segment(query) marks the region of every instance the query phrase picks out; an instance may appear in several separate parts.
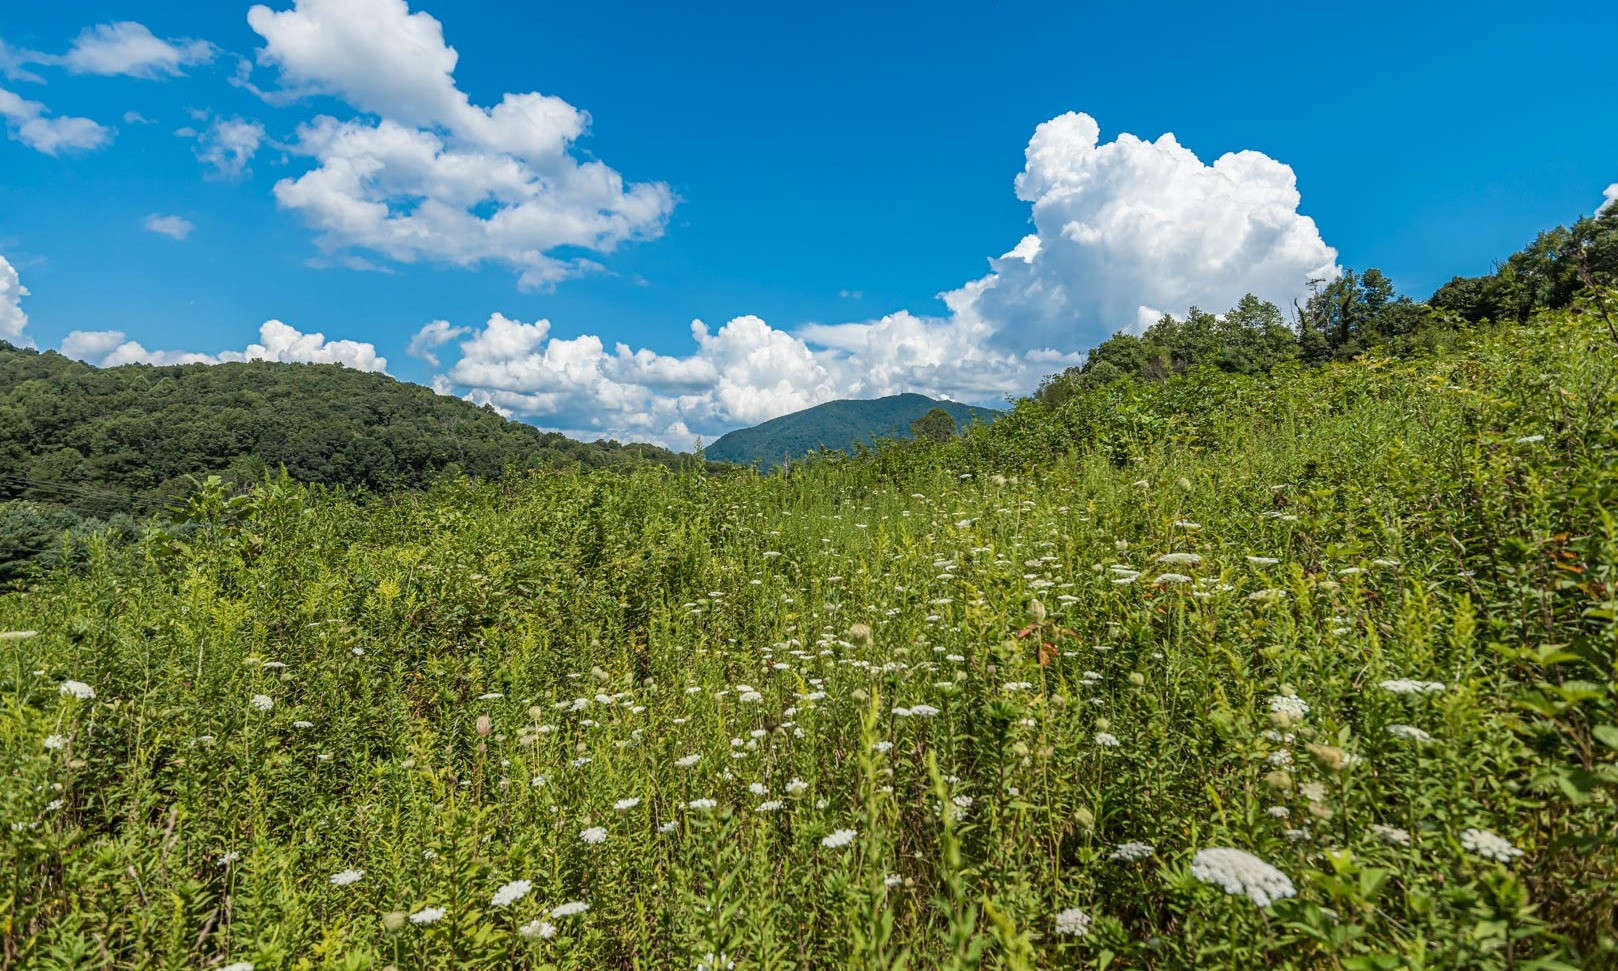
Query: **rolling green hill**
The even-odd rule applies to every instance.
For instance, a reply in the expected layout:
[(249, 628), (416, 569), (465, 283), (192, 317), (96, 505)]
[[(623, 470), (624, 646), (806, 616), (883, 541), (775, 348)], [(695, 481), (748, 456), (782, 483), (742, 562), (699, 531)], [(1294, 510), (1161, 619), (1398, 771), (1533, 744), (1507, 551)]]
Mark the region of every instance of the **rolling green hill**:
[(94, 516), (147, 512), (192, 489), (191, 477), (215, 473), (250, 480), (283, 467), (298, 481), (348, 487), (420, 487), (448, 466), (481, 475), (495, 475), (508, 468), (600, 467), (645, 461), (674, 463), (679, 457), (656, 446), (585, 443), (504, 418), (494, 411), (383, 375), (329, 365), (256, 362), (210, 365), (93, 367), (53, 352), (35, 352), (0, 342), (0, 500), (31, 500)]
[(935, 408), (945, 410), (960, 428), (976, 422), (993, 422), (999, 411), (948, 401), (940, 401), (919, 394), (909, 393), (865, 400), (836, 400), (725, 434), (706, 448), (708, 460), (749, 464), (758, 463), (769, 469), (787, 458), (798, 459), (822, 447), (840, 451), (851, 450), (856, 443), (871, 445), (878, 439), (903, 439), (911, 437), (910, 424)]

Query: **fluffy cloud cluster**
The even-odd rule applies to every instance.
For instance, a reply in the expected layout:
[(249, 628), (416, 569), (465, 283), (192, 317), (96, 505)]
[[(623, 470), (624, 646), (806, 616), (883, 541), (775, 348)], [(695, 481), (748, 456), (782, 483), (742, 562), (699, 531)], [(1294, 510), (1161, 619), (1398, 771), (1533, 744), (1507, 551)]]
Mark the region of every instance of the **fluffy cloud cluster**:
[(987, 350), (977, 326), (950, 320), (928, 320), (903, 312), (873, 322), (811, 327), (793, 334), (773, 328), (757, 316), (736, 317), (715, 331), (699, 320), (691, 323), (692, 352), (673, 356), (617, 343), (610, 351), (598, 336), (553, 337), (549, 320), (526, 323), (496, 313), (478, 329), (456, 328), (441, 320), (426, 325), (411, 342), (411, 353), (436, 364), (438, 350), (458, 338), (456, 363), (434, 379), (436, 388), (582, 438), (615, 437), (689, 448), (698, 436), (710, 441), (727, 430), (842, 397), (872, 397), (909, 391), (992, 402), (1049, 370), (1077, 359)]
[(279, 71), (283, 97), (325, 93), (342, 99), (363, 115), (346, 121), (324, 115), (301, 127), (291, 150), (314, 159), (315, 167), (298, 178), (281, 180), (274, 189), (279, 204), (303, 215), (328, 250), (363, 249), (403, 263), (428, 260), (471, 266), (488, 261), (514, 268), (524, 288), (542, 287), (593, 263), (552, 256), (562, 246), (607, 253), (626, 240), (659, 236), (675, 199), (661, 182), (626, 185), (619, 173), (599, 161), (579, 161), (569, 149), (588, 127), (588, 115), (558, 98), (537, 93), (507, 93), (493, 108), (474, 105), (453, 79), (459, 54), (445, 43), (440, 23), (426, 12), (411, 12), (404, 0), (297, 0), (292, 10), (251, 7), (248, 23), (266, 42), (257, 60)]
[(4, 118), (9, 137), (45, 154), (55, 156), (68, 152), (93, 150), (107, 144), (112, 138), (112, 130), (88, 118), (69, 116), (54, 116), (44, 104), (24, 98), (9, 90), (0, 87), (0, 118)]
[(1282, 305), (1303, 292), (1309, 279), (1336, 276), (1336, 252), (1324, 242), (1313, 220), (1298, 212), (1300, 198), (1293, 169), (1256, 151), (1229, 152), (1207, 165), (1168, 133), (1151, 142), (1126, 133), (1103, 145), (1094, 118), (1070, 112), (1038, 126), (1025, 152), (1026, 166), (1016, 181), (1017, 196), (1031, 205), (1035, 231), (992, 265), (993, 274), (950, 296), (957, 314), (983, 319), (1001, 346), (1051, 345), (1067, 350), (1086, 349), (1117, 330), (1139, 328), (1166, 312), (1183, 313), (1191, 304), (1222, 311), (1249, 292)]
[(0, 254), (0, 339), (18, 346), (31, 347), (32, 343), (23, 333), (29, 321), (21, 306), (21, 298), (29, 294), (28, 289), (22, 285), (19, 275), (13, 266), (4, 256)]
[[(695, 348), (687, 355), (666, 355), (619, 345), (609, 352), (600, 337), (554, 338), (547, 321), (525, 324), (497, 314), (459, 343), (459, 359), (434, 380), (439, 388), (576, 435), (650, 439), (681, 448), (730, 429), (840, 397), (871, 397), (907, 391), (985, 404), (1031, 390), (1043, 376), (1082, 361), (1082, 352), (1118, 330), (1139, 329), (1165, 312), (1182, 313), (1193, 304), (1222, 311), (1250, 292), (1282, 304), (1306, 291), (1309, 279), (1336, 275), (1336, 252), (1325, 244), (1312, 220), (1298, 212), (1300, 198), (1292, 169), (1255, 151), (1232, 152), (1207, 165), (1168, 133), (1150, 142), (1125, 133), (1103, 145), (1094, 119), (1072, 112), (1037, 127), (1015, 190), (1031, 206), (1035, 231), (990, 264), (990, 274), (941, 295), (947, 312), (933, 317), (900, 311), (875, 320), (777, 330), (755, 316), (738, 317), (713, 333), (699, 321), (691, 325)], [(460, 330), (438, 320), (417, 335), (412, 352), (435, 363)]]
[(1596, 213), (1599, 215), (1618, 205), (1618, 181), (1609, 185), (1604, 191), (1604, 202), (1597, 208)]
[(260, 360), (290, 363), (340, 363), (359, 370), (385, 372), (387, 362), (371, 343), (346, 340), (326, 340), (322, 333), (303, 333), (281, 321), (271, 319), (260, 326), (260, 343), (251, 344), (241, 351), (229, 351), (213, 354), (178, 351), (150, 350), (118, 330), (87, 331), (77, 330), (65, 336), (60, 349), (62, 354), (99, 366), (113, 366), (132, 363), (159, 364), (211, 364)]

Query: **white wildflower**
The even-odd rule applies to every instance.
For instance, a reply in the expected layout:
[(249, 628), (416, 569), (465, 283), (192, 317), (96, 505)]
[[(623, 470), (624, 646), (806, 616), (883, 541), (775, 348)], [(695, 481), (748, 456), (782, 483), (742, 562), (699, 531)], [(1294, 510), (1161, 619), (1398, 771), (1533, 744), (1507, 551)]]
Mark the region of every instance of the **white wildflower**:
[(615, 811), (623, 812), (640, 805), (641, 799), (637, 797), (630, 797), (616, 801), (613, 807)]
[(254, 709), (261, 712), (269, 712), (275, 704), (269, 696), (262, 694), (254, 694), (249, 702), (250, 706)]
[(518, 879), (507, 883), (498, 888), (491, 898), (491, 905), (497, 907), (506, 907), (524, 898), (532, 889), (531, 881), (524, 879)]
[(58, 691), (60, 695), (72, 697), (83, 700), (96, 698), (96, 692), (89, 684), (75, 680), (64, 680), (59, 686)]
[(1151, 844), (1135, 841), (1118, 844), (1109, 855), (1110, 860), (1132, 861), (1144, 858), (1153, 854), (1154, 848)]
[(590, 909), (590, 905), (583, 901), (571, 901), (559, 905), (552, 910), (550, 916), (554, 918), (562, 918), (574, 916), (585, 913)]
[(408, 920), (415, 925), (430, 925), (442, 919), (446, 913), (445, 909), (434, 907), (426, 907), (410, 915)]
[(1432, 736), (1424, 730), (1414, 726), (1402, 724), (1391, 724), (1387, 726), (1387, 732), (1395, 737), (1420, 743), (1427, 743), (1432, 741)]
[(1094, 741), (1096, 745), (1110, 748), (1117, 748), (1120, 744), (1119, 739), (1113, 734), (1106, 732), (1096, 732), (1094, 735)]
[(586, 828), (580, 831), (580, 839), (587, 844), (595, 845), (604, 842), (607, 838), (607, 830), (603, 827), (596, 826)]
[(538, 919), (523, 925), (518, 929), (518, 933), (525, 938), (551, 939), (556, 933), (557, 929), (552, 923)]
[(1296, 891), (1290, 879), (1282, 872), (1259, 858), (1239, 849), (1226, 847), (1202, 849), (1192, 858), (1191, 873), (1197, 879), (1219, 886), (1228, 894), (1245, 896), (1261, 907), (1267, 906), (1274, 901), (1295, 896)]
[(364, 875), (364, 871), (359, 869), (346, 869), (330, 875), (329, 881), (332, 885), (340, 887), (350, 885), (359, 881)]
[(1397, 827), (1380, 824), (1371, 824), (1369, 828), (1372, 834), (1385, 843), (1392, 845), (1407, 846), (1411, 843), (1411, 835), (1407, 830)]
[(1155, 562), (1164, 565), (1197, 567), (1202, 563), (1203, 559), (1199, 554), (1184, 552), (1171, 552), (1157, 556)]
[(833, 849), (843, 848), (853, 842), (857, 835), (857, 831), (853, 829), (839, 829), (822, 838), (821, 843), (822, 847)]
[(65, 749), (68, 745), (70, 740), (68, 736), (57, 734), (53, 734), (46, 736), (43, 740), (43, 747), (48, 750), (58, 750)]
[(1490, 831), (1476, 828), (1468, 828), (1462, 832), (1460, 838), (1463, 848), (1477, 855), (1506, 864), (1523, 855), (1523, 851), (1519, 849), (1506, 839)]
[(1067, 908), (1058, 913), (1055, 917), (1055, 930), (1057, 934), (1076, 937), (1085, 935), (1089, 929), (1092, 919), (1088, 914), (1078, 908)]
[(1447, 686), (1442, 682), (1435, 682), (1407, 679), (1391, 679), (1379, 682), (1379, 687), (1390, 693), (1397, 694), (1425, 694), (1440, 693), (1444, 691)]

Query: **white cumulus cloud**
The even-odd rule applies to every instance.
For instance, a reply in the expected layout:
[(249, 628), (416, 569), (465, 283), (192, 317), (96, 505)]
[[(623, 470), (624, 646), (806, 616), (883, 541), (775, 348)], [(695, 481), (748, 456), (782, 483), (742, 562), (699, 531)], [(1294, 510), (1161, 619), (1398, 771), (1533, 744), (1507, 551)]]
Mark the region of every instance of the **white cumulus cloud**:
[(1038, 126), (1026, 150), (1026, 167), (1016, 180), (1017, 196), (1031, 205), (1035, 231), (992, 264), (992, 274), (951, 295), (956, 314), (985, 321), (999, 346), (1050, 346), (1069, 351), (1087, 349), (1117, 330), (1134, 328), (1164, 312), (1182, 313), (1193, 305), (1222, 311), (1250, 292), (1284, 306), (1307, 289), (1307, 280), (1336, 276), (1336, 252), (1324, 242), (1313, 220), (1299, 212), (1300, 196), (1292, 168), (1256, 151), (1229, 152), (1207, 165), (1168, 133), (1151, 142), (1126, 133), (1101, 144), (1099, 126), (1089, 115), (1070, 112)]
[(189, 39), (161, 39), (139, 22), (123, 21), (89, 27), (82, 31), (68, 52), (60, 57), (48, 59), (47, 63), (58, 63), (72, 72), (102, 75), (122, 75), (150, 79), (183, 75), (185, 67), (211, 62), (217, 51), (208, 41)]
[(291, 151), (314, 159), (314, 169), (276, 184), (277, 203), (302, 215), (328, 250), (363, 249), (399, 262), (434, 261), (469, 266), (491, 261), (514, 269), (523, 288), (538, 288), (595, 265), (589, 260), (560, 258), (552, 253), (567, 246), (606, 254), (625, 241), (660, 235), (675, 198), (663, 183), (626, 184), (620, 174), (600, 161), (577, 159), (570, 148), (587, 130), (590, 116), (559, 98), (536, 93), (506, 93), (494, 107), (474, 106), (452, 76), (460, 55), (445, 43), (439, 21), (423, 11), (411, 12), (404, 0), (296, 0), (292, 9), (278, 11), (260, 4), (249, 9), (248, 23), (265, 41), (258, 63), (278, 70), (282, 87), (272, 99), (318, 93), (339, 97), (362, 114), (347, 120), (322, 115), (300, 128)]
[(238, 179), (246, 173), (248, 164), (257, 152), (264, 138), (265, 130), (261, 123), (237, 117), (213, 119), (207, 127), (199, 132), (189, 128), (181, 130), (180, 134), (197, 138), (196, 152), (197, 159), (210, 167), (212, 177), (230, 180)]
[(29, 294), (28, 289), (22, 285), (19, 275), (14, 267), (4, 256), (0, 254), (0, 339), (18, 346), (31, 347), (33, 343), (23, 333), (29, 321), (21, 306), (21, 298)]
[(1598, 215), (1603, 213), (1609, 209), (1618, 206), (1618, 181), (1606, 187), (1604, 191), (1604, 201), (1596, 210)]
[(63, 354), (102, 367), (134, 363), (157, 364), (213, 364), (261, 360), (291, 363), (338, 363), (363, 371), (385, 372), (387, 363), (372, 343), (347, 340), (327, 340), (322, 333), (304, 333), (273, 318), (260, 326), (260, 342), (248, 345), (244, 350), (210, 354), (184, 351), (150, 350), (118, 330), (73, 331), (63, 339), (60, 349)]
[(66, 152), (94, 150), (106, 144), (112, 139), (112, 130), (88, 118), (68, 116), (55, 116), (40, 102), (25, 99), (9, 90), (0, 87), (0, 117), (5, 119), (10, 137), (45, 154), (55, 156)]
[(184, 240), (195, 228), (194, 224), (189, 220), (177, 215), (166, 215), (151, 213), (144, 219), (143, 226), (146, 230), (178, 240)]
[(438, 367), (440, 363), (434, 351), (445, 344), (467, 332), (467, 328), (453, 326), (444, 320), (435, 320), (421, 327), (412, 337), (406, 349), (408, 354), (424, 361), (434, 368)]

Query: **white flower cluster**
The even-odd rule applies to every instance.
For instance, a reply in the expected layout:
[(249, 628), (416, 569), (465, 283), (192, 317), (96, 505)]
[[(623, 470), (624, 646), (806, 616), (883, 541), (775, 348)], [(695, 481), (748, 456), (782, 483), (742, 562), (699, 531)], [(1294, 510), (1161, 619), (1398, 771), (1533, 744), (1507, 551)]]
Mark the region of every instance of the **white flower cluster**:
[(1271, 695), (1268, 701), (1269, 709), (1272, 713), (1282, 714), (1299, 720), (1310, 712), (1310, 706), (1300, 698), (1294, 695)]
[(1395, 694), (1430, 694), (1443, 692), (1447, 686), (1442, 682), (1435, 682), (1406, 679), (1392, 679), (1380, 681), (1379, 687), (1385, 691)]
[(1079, 908), (1067, 908), (1057, 914), (1054, 921), (1056, 934), (1078, 937), (1084, 935), (1088, 932), (1092, 919), (1089, 915)]
[(1226, 847), (1202, 849), (1194, 856), (1191, 868), (1192, 875), (1198, 879), (1221, 887), (1227, 893), (1246, 897), (1260, 907), (1267, 906), (1275, 900), (1296, 896), (1296, 890), (1290, 879), (1284, 873), (1262, 860), (1242, 850)]
[(850, 845), (857, 835), (857, 831), (853, 829), (839, 829), (821, 839), (821, 845), (826, 848), (837, 849)]
[(497, 907), (506, 907), (520, 900), (528, 894), (532, 887), (531, 881), (524, 879), (519, 879), (507, 883), (498, 888), (491, 898), (491, 905)]
[(1462, 832), (1460, 838), (1463, 848), (1479, 856), (1503, 863), (1508, 863), (1523, 855), (1523, 851), (1514, 846), (1510, 841), (1490, 831), (1476, 828), (1468, 828)]
[(1130, 841), (1118, 845), (1109, 853), (1109, 858), (1114, 860), (1131, 861), (1145, 858), (1153, 854), (1154, 848), (1151, 844), (1137, 841)]
[(73, 697), (82, 700), (94, 699), (96, 695), (95, 691), (89, 684), (75, 680), (64, 680), (60, 685), (58, 690), (60, 695)]

